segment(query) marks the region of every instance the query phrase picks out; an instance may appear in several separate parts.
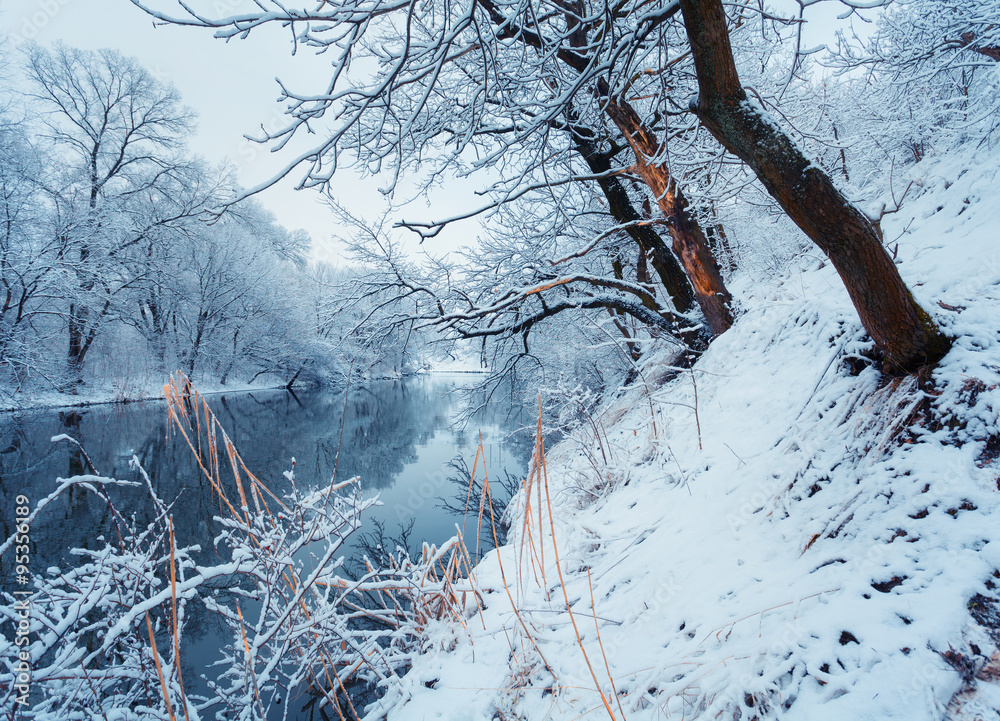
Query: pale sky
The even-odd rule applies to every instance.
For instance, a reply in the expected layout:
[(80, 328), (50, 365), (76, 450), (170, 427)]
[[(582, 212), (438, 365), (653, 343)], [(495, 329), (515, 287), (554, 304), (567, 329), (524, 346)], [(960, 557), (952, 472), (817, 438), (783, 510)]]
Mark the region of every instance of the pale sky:
[[(212, 38), (210, 33), (190, 28), (153, 26), (151, 19), (126, 0), (0, 0), (0, 32), (14, 47), (26, 38), (47, 46), (60, 40), (71, 46), (87, 49), (113, 48), (138, 59), (158, 78), (176, 85), (185, 103), (198, 113), (198, 133), (189, 141), (192, 150), (215, 164), (227, 159), (236, 165), (241, 183), (249, 188), (269, 178), (292, 159), (288, 153), (271, 154), (267, 147), (245, 140), (243, 134), (258, 134), (261, 124), (272, 130), (283, 124), (275, 76), (295, 86), (310, 88), (325, 85), (329, 63), (306, 52), (292, 58), (289, 43), (275, 31), (228, 44)], [(278, 221), (290, 229), (303, 228), (311, 234), (317, 256), (336, 261), (337, 249), (327, 240), (334, 230), (334, 218), (314, 191), (294, 191), (291, 177), (257, 197), (278, 216)], [(339, 200), (355, 211), (362, 207), (374, 212), (383, 205), (377, 182), (346, 174), (334, 186)]]
[[(283, 124), (275, 76), (294, 89), (311, 90), (324, 87), (329, 75), (329, 61), (307, 51), (293, 57), (287, 32), (268, 27), (257, 31), (247, 39), (228, 42), (214, 39), (209, 31), (183, 27), (154, 26), (151, 19), (127, 0), (0, 0), (0, 32), (14, 47), (26, 38), (47, 46), (57, 41), (85, 49), (113, 48), (137, 58), (160, 79), (175, 84), (185, 103), (199, 113), (198, 129), (189, 146), (214, 164), (227, 159), (236, 165), (241, 184), (251, 188), (270, 178), (291, 160), (292, 152), (270, 153), (267, 147), (243, 139), (244, 134), (258, 134), (261, 124), (272, 130)], [(338, 262), (339, 248), (328, 239), (336, 230), (334, 217), (313, 191), (293, 191), (296, 174), (258, 196), (288, 229), (304, 228), (312, 237), (316, 257)], [(354, 212), (372, 217), (385, 205), (376, 181), (345, 172), (333, 182), (333, 191), (338, 200)], [(404, 214), (407, 219), (421, 220), (441, 217), (482, 204), (465, 182), (438, 195), (429, 211), (421, 201)], [(820, 21), (810, 23), (807, 46), (832, 38), (833, 16), (844, 8), (838, 3), (822, 3), (809, 14)], [(426, 243), (430, 251), (472, 243), (479, 226), (470, 221)], [(791, 6), (791, 0), (782, 0), (782, 5)]]

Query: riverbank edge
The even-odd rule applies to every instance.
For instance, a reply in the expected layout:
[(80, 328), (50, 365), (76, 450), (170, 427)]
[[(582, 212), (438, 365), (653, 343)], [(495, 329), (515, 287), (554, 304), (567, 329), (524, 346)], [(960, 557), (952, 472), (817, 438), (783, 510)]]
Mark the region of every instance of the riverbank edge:
[(651, 348), (634, 385), (606, 398), (564, 442), (535, 452), (536, 462), (503, 517), (512, 527), (507, 544), (477, 559), (471, 575), (479, 596), (462, 602), (460, 619), (429, 623), (411, 669), (379, 705), (367, 708), (365, 719), (463, 721), (469, 718), (568, 721), (585, 717), (652, 721), (669, 718), (891, 719), (895, 721), (972, 721), (1000, 708), (998, 628), (1000, 561), (1000, 479), (1000, 336), (996, 331), (1000, 270), (993, 244), (998, 211), (986, 202), (999, 174), (992, 159), (959, 155), (925, 162), (910, 171), (922, 190), (886, 226), (887, 237), (900, 237), (899, 261), (917, 296), (957, 341), (929, 378), (888, 378), (864, 360), (871, 345), (832, 267), (803, 256), (786, 277), (744, 274), (731, 286), (750, 309), (687, 371), (679, 375), (667, 348)]
[[(75, 396), (52, 391), (34, 396), (26, 396), (27, 403), (19, 405), (12, 405), (7, 401), (0, 401), (0, 413), (12, 413), (81, 408), (111, 405), (124, 405), (165, 400), (161, 384), (159, 393), (150, 386), (135, 394), (123, 396), (121, 389), (109, 388), (97, 390), (89, 395)], [(194, 384), (202, 395), (209, 396), (227, 393), (245, 393), (257, 391), (273, 391), (284, 390), (295, 392), (283, 382), (264, 385), (253, 385), (243, 384), (222, 386), (217, 383), (199, 381)], [(489, 370), (461, 370), (446, 368), (432, 368), (394, 376), (380, 376), (365, 379), (365, 382), (401, 380), (407, 378), (436, 375), (487, 375)]]
[[(123, 397), (120, 393), (116, 394), (97, 392), (90, 395), (76, 396), (54, 392), (27, 397), (28, 403), (21, 405), (11, 405), (6, 400), (0, 407), (0, 413), (13, 413), (82, 408), (113, 405), (123, 405), (166, 400), (161, 387), (160, 393), (147, 389), (149, 393), (142, 393)], [(221, 386), (209, 383), (197, 383), (200, 394), (208, 396), (229, 393), (242, 393), (260, 391), (287, 390), (286, 384), (262, 385), (245, 385)], [(79, 399), (74, 403), (73, 398)]]

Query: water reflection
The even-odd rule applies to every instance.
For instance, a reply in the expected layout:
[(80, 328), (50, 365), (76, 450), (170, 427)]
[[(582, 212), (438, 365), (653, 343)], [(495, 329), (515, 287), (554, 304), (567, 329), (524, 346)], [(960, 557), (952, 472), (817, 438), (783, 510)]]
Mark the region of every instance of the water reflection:
[[(300, 484), (328, 483), (335, 472), (340, 480), (360, 475), (365, 492), (380, 493), (384, 505), (376, 515), (390, 530), (415, 518), (413, 538), (437, 543), (452, 534), (454, 518), (438, 507), (437, 498), (451, 495), (449, 462), (460, 455), (471, 465), (482, 432), (488, 470), (499, 478), (505, 469), (520, 474), (528, 453), (525, 440), (507, 437), (521, 419), (477, 416), (461, 430), (451, 427), (469, 401), (454, 394), (460, 380), (446, 376), (426, 376), (395, 382), (378, 382), (345, 394), (324, 392), (297, 395), (276, 391), (209, 396), (209, 402), (251, 470), (279, 495), (287, 486), (282, 474), (296, 458), (296, 476)], [(55, 479), (89, 472), (79, 451), (66, 441), (51, 443), (51, 437), (66, 433), (80, 441), (100, 475), (137, 481), (137, 472), (128, 466), (133, 453), (140, 459), (160, 497), (168, 501), (180, 498), (174, 516), (180, 543), (210, 546), (220, 503), (199, 471), (185, 441), (168, 428), (164, 403), (152, 403), (24, 413), (0, 419), (0, 531), (5, 537), (13, 531), (12, 497), (24, 492), (36, 502), (55, 488)], [(35, 558), (55, 565), (65, 560), (70, 547), (93, 548), (96, 537), (115, 532), (112, 516), (105, 505), (90, 494), (77, 490), (56, 502), (33, 531)], [(136, 515), (137, 523), (147, 520), (146, 490), (110, 491), (117, 505)], [(0, 558), (1, 571), (8, 559)]]
[[(448, 464), (459, 456), (471, 467), (481, 435), (491, 479), (520, 473), (528, 460), (530, 437), (509, 438), (509, 432), (525, 421), (516, 415), (474, 416), (461, 431), (451, 426), (477, 400), (452, 393), (464, 379), (440, 375), (373, 384), (345, 393), (320, 392), (296, 395), (275, 391), (210, 396), (209, 403), (251, 470), (279, 496), (289, 488), (282, 474), (296, 458), (295, 475), (299, 486), (329, 483), (334, 474), (341, 480), (360, 475), (365, 494), (379, 493), (383, 504), (370, 517), (366, 530), (371, 531), (377, 520), (390, 538), (412, 523), (411, 541), (438, 543), (453, 535), (457, 518), (443, 507), (442, 500), (454, 496), (456, 470)], [(220, 514), (220, 501), (200, 471), (185, 440), (167, 427), (165, 404), (153, 403), (25, 413), (0, 418), (0, 536), (13, 534), (14, 500), (19, 493), (30, 496), (33, 505), (54, 490), (57, 478), (87, 473), (91, 463), (100, 475), (139, 481), (138, 472), (128, 466), (133, 454), (139, 458), (159, 496), (169, 503), (177, 499), (173, 512), (178, 545), (200, 545), (206, 557), (216, 554), (213, 541), (219, 530), (213, 517)], [(31, 527), (32, 567), (36, 573), (53, 566), (66, 567), (80, 562), (69, 552), (74, 548), (93, 549), (117, 538), (119, 520), (99, 497), (75, 488), (50, 505)], [(216, 657), (219, 644), (231, 641), (222, 627), (196, 603), (188, 609), (185, 679), (196, 679)], [(105, 489), (127, 522), (144, 527), (153, 517), (146, 489)], [(62, 433), (79, 440), (89, 457), (89, 462), (72, 443), (50, 441)], [(0, 556), (0, 577), (9, 577), (12, 555)], [(195, 684), (191, 691), (204, 691), (204, 684)]]

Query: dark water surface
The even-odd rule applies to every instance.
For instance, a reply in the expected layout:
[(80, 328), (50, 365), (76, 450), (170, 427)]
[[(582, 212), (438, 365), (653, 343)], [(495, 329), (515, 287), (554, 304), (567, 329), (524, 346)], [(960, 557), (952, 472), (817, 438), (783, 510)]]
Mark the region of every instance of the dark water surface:
[[(372, 511), (364, 529), (371, 532), (379, 520), (390, 538), (412, 522), (410, 548), (417, 551), (422, 541), (438, 544), (452, 536), (459, 518), (441, 507), (441, 500), (465, 495), (464, 481), (449, 463), (461, 456), (471, 468), (481, 432), (490, 479), (523, 474), (530, 450), (530, 434), (510, 435), (530, 420), (513, 413), (477, 414), (461, 427), (455, 425), (478, 400), (455, 392), (470, 377), (436, 375), (367, 384), (346, 394), (342, 392), (318, 392), (294, 395), (280, 390), (210, 395), (207, 401), (234, 442), (248, 468), (279, 496), (289, 487), (282, 474), (296, 459), (295, 474), (299, 488), (329, 483), (335, 468), (338, 481), (360, 475), (364, 496), (378, 494), (384, 505)], [(166, 406), (162, 401), (126, 405), (0, 414), (0, 537), (7, 538), (14, 530), (14, 498), (25, 493), (33, 505), (54, 490), (57, 479), (88, 472), (74, 446), (65, 441), (51, 443), (51, 437), (64, 433), (80, 440), (100, 475), (127, 480), (139, 480), (129, 461), (135, 454), (150, 476), (159, 497), (168, 502), (180, 497), (173, 513), (178, 546), (198, 544), (210, 554), (219, 526), (212, 518), (219, 513), (219, 501), (200, 472), (185, 441), (176, 433), (168, 433)], [(116, 531), (106, 503), (79, 488), (50, 505), (32, 526), (32, 570), (38, 574), (51, 566), (66, 567), (80, 562), (70, 549), (103, 547), (98, 537), (113, 538)], [(184, 653), (195, 679), (218, 657), (218, 645), (229, 640), (228, 632), (196, 604), (190, 604)], [(147, 490), (112, 489), (116, 506), (127, 515), (134, 513), (141, 525), (152, 516)], [(12, 559), (0, 558), (0, 578), (8, 578)], [(311, 714), (289, 714), (290, 718), (309, 718)]]

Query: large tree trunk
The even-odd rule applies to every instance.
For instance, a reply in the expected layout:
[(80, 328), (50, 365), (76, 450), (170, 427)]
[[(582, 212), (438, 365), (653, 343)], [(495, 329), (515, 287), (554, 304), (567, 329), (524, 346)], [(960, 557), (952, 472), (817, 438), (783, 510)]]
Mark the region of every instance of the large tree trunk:
[[(608, 82), (602, 77), (597, 84), (598, 95), (605, 104), (604, 110), (628, 141), (637, 158), (637, 172), (653, 193), (661, 210), (669, 222), (674, 252), (679, 259), (694, 290), (695, 298), (702, 310), (709, 330), (713, 336), (721, 334), (732, 326), (731, 297), (726, 288), (705, 236), (700, 227), (687, 211), (687, 202), (664, 165), (655, 163), (663, 148), (652, 132), (623, 98), (612, 96)], [(582, 6), (565, 5), (570, 48), (559, 49), (555, 56), (579, 73), (588, 73), (591, 61), (587, 54), (587, 33), (578, 18), (583, 17)], [(517, 38), (529, 45), (548, 52), (545, 39), (534, 31), (516, 27), (516, 22), (505, 16), (494, 0), (480, 0), (497, 27), (497, 38)], [(676, 9), (667, 8), (662, 16), (664, 20), (676, 13)]]
[(694, 60), (700, 93), (692, 108), (707, 129), (731, 152), (747, 163), (788, 215), (829, 258), (842, 278), (862, 322), (883, 355), (885, 369), (890, 372), (910, 371), (941, 358), (950, 346), (929, 315), (915, 301), (882, 244), (879, 229), (841, 194), (826, 174), (808, 160), (786, 133), (749, 101), (739, 81), (721, 0), (679, 0)]
[(663, 164), (656, 162), (663, 149), (653, 132), (643, 124), (635, 110), (623, 99), (608, 96), (605, 111), (630, 144), (636, 157), (635, 171), (651, 190), (660, 209), (668, 220), (674, 253), (678, 256), (694, 289), (697, 301), (702, 310), (712, 335), (720, 335), (732, 326), (731, 296), (725, 286), (718, 266), (702, 229), (688, 211), (688, 204), (680, 189)]

